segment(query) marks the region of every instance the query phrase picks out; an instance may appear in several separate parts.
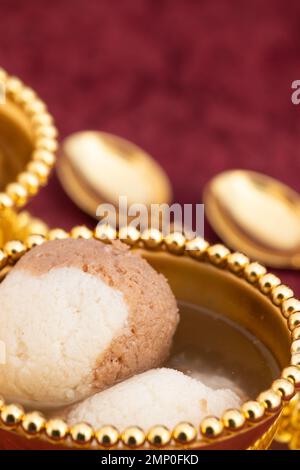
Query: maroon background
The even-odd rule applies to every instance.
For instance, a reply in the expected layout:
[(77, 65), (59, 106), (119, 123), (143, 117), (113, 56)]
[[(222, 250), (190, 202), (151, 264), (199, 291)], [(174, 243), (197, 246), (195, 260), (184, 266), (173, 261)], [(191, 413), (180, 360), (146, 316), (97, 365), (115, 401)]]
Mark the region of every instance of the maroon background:
[[(56, 119), (61, 136), (83, 129), (100, 129), (118, 134), (135, 142), (150, 152), (165, 168), (172, 181), (176, 202), (200, 203), (204, 183), (216, 173), (229, 168), (246, 168), (264, 172), (285, 182), (300, 192), (299, 172), (300, 108), (291, 104), (291, 81), (300, 78), (300, 0), (229, 1), (207, 0), (26, 0), (0, 0), (0, 65), (18, 76), (35, 89), (48, 104)], [(42, 217), (52, 225), (61, 225), (69, 228), (75, 224), (93, 221), (80, 212), (64, 194), (54, 175), (50, 183), (29, 206), (30, 211)], [(285, 272), (280, 275), (300, 293), (300, 274)], [(207, 225), (206, 237), (212, 240), (217, 239)]]
[[(200, 203), (204, 183), (216, 173), (228, 168), (248, 168), (268, 173), (299, 190), (300, 151), (300, 108), (291, 104), (291, 81), (300, 78), (300, 3), (296, 0), (245, 1), (175, 0), (96, 0), (30, 1), (0, 0), (1, 17), (0, 40), (0, 64), (10, 72), (19, 76), (44, 98), (55, 117), (61, 136), (83, 129), (100, 129), (121, 135), (137, 143), (150, 152), (168, 172), (174, 188), (175, 201)], [(62, 225), (68, 228), (75, 224), (87, 221), (93, 223), (66, 198), (54, 176), (51, 183), (30, 205), (30, 210), (45, 219), (52, 225)], [(285, 274), (287, 280), (297, 288), (298, 275)], [(215, 238), (209, 227), (206, 234), (210, 240)]]
[[(247, 168), (261, 171), (278, 178), (300, 191), (299, 174), (300, 108), (291, 104), (291, 81), (300, 78), (300, 4), (298, 0), (231, 1), (205, 0), (89, 0), (31, 1), (0, 0), (0, 64), (10, 72), (19, 76), (36, 90), (47, 103), (57, 122), (61, 137), (81, 129), (101, 129), (129, 138), (150, 152), (165, 168), (172, 181), (176, 202), (201, 202), (203, 184), (216, 173), (229, 168)], [(31, 211), (47, 220), (52, 225), (62, 225), (68, 228), (77, 223), (92, 222), (67, 199), (54, 175), (49, 185), (28, 207)], [(286, 272), (281, 276), (300, 293), (299, 274)], [(216, 238), (207, 226), (206, 236), (212, 241)]]
[[(100, 129), (118, 134), (135, 142), (147, 150), (161, 163), (171, 177), (176, 202), (201, 202), (203, 184), (216, 173), (228, 168), (247, 168), (267, 173), (300, 190), (299, 176), (300, 108), (291, 104), (291, 82), (300, 78), (300, 4), (298, 0), (245, 1), (241, 0), (64, 0), (56, 1), (26, 0), (0, 0), (0, 64), (10, 72), (19, 76), (36, 90), (47, 103), (57, 122), (61, 137), (82, 129)], [(54, 176), (50, 184), (29, 206), (31, 211), (47, 220), (52, 225), (62, 225), (68, 228), (75, 224), (85, 222), (93, 223), (66, 198)], [(283, 273), (281, 277), (300, 293), (299, 274)], [(206, 237), (212, 241), (216, 238), (207, 226)]]

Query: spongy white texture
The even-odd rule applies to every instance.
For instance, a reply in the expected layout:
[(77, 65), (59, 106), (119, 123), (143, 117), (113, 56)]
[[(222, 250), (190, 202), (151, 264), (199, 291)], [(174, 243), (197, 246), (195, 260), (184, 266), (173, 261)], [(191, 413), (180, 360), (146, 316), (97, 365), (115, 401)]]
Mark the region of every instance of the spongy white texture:
[(155, 425), (162, 424), (171, 428), (182, 421), (188, 421), (197, 426), (204, 417), (209, 415), (220, 416), (228, 408), (234, 408), (239, 406), (241, 400), (235, 393), (228, 389), (213, 390), (202, 383), (178, 371), (171, 369), (163, 368), (161, 369), (154, 369), (135, 376), (87, 399), (81, 403), (73, 406), (67, 415), (67, 419), (70, 424), (85, 421), (96, 427), (108, 424), (116, 426), (120, 431), (124, 430), (127, 426), (136, 425), (146, 430)]
[(72, 267), (53, 269), (40, 276), (35, 276), (26, 271), (11, 272), (0, 285), (0, 339), (6, 344), (6, 365), (0, 365), (0, 393), (11, 400), (33, 405), (37, 402), (40, 407), (57, 406), (74, 402), (90, 395), (93, 369), (102, 352), (127, 323), (128, 309), (122, 293), (109, 286), (99, 278)]

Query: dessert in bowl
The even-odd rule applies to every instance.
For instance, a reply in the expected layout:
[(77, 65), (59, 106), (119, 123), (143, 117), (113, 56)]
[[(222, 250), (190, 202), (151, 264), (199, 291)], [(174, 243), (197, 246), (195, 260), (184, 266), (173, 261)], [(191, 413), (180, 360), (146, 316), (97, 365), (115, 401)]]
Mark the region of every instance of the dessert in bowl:
[(7, 352), (6, 363), (1, 367), (0, 384), (1, 393), (11, 401), (21, 402), (30, 407), (54, 408), (75, 403), (138, 373), (158, 366), (166, 360), (178, 321), (178, 313), (175, 299), (165, 278), (159, 274), (141, 257), (129, 251), (127, 246), (118, 241), (108, 245), (96, 240), (67, 239), (49, 241), (28, 251), (0, 284), (0, 296), (3, 314), (0, 319), (0, 336), (5, 343)]
[[(1, 405), (2, 434), (2, 446), (9, 442), (20, 448), (45, 448), (59, 446), (71, 447), (148, 448), (228, 448), (239, 449), (268, 447), (275, 434), (284, 405), (292, 398), (300, 384), (300, 371), (298, 365), (299, 305), (291, 290), (257, 263), (252, 263), (244, 255), (229, 252), (223, 245), (210, 246), (201, 239), (187, 241), (178, 233), (165, 237), (153, 230), (140, 234), (131, 228), (122, 230), (122, 239), (158, 272), (168, 279), (156, 287), (170, 294), (168, 308), (161, 307), (173, 320), (173, 326), (164, 333), (167, 343), (177, 324), (177, 311), (172, 300), (172, 293), (164, 283), (168, 282), (178, 302), (180, 313), (180, 321), (176, 331), (170, 359), (166, 362), (162, 355), (156, 363), (149, 362), (114, 381), (103, 391), (103, 387), (78, 397), (66, 401), (63, 409), (60, 402), (57, 410), (46, 410), (47, 402), (38, 407), (24, 401), (25, 410), (18, 390), (18, 404), (4, 399)], [(199, 403), (200, 410), (193, 423), (190, 409), (186, 409), (186, 420), (179, 414), (180, 422), (174, 424), (177, 416), (170, 416), (166, 422), (150, 423), (151, 409), (154, 415), (158, 411), (156, 396), (162, 396), (166, 403), (174, 403), (172, 384), (179, 389), (184, 388), (187, 396)], [(105, 403), (113, 404), (124, 388), (131, 397), (130, 402), (135, 406), (136, 380), (140, 389), (146, 390), (144, 398), (139, 391), (139, 402), (144, 414), (144, 421), (133, 422), (136, 410), (132, 410), (132, 420), (114, 421), (112, 412), (105, 418), (112, 417), (111, 422), (97, 421), (97, 411)], [(224, 371), (235, 371), (235, 377), (223, 377), (215, 383), (205, 383), (203, 371), (191, 370), (198, 367), (195, 357), (205, 353), (212, 370), (221, 348), (219, 321), (225, 321), (227, 327), (237, 331), (227, 339), (223, 338)], [(61, 238), (102, 239), (94, 243), (110, 242), (113, 232), (100, 227), (94, 233), (83, 227), (76, 227), (69, 235), (60, 230), (49, 231), (47, 239)], [(4, 247), (3, 256), (9, 262), (16, 262), (28, 249), (34, 257), (35, 245), (45, 243), (44, 237), (31, 237), (26, 244), (10, 244)], [(222, 389), (223, 399), (228, 388), (226, 399), (229, 405), (214, 411), (213, 396)], [(233, 337), (237, 346), (233, 348), (237, 363), (227, 351)], [(162, 366), (182, 370), (185, 375), (173, 370), (149, 370)], [(142, 346), (138, 353), (141, 364), (147, 358)], [(239, 381), (239, 372), (243, 366), (246, 371), (243, 380)], [(211, 323), (204, 342), (203, 327)], [(243, 362), (244, 351), (252, 352)], [(116, 406), (116, 416), (120, 418), (121, 410)], [(203, 311), (212, 312), (208, 320)], [(124, 429), (117, 429), (117, 425), (129, 425)], [(250, 385), (246, 383), (247, 375), (251, 376)], [(192, 351), (195, 356), (192, 362), (189, 355)], [(182, 354), (185, 350), (188, 354), (182, 360)], [(151, 388), (149, 399), (145, 396)], [(208, 368), (204, 374), (210, 375)]]

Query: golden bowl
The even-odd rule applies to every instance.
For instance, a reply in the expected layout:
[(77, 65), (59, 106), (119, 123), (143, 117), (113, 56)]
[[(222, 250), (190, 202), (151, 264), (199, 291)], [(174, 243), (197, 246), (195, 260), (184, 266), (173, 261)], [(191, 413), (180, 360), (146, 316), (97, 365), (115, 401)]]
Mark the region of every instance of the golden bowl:
[[(291, 407), (290, 402), (300, 386), (299, 347), (299, 301), (293, 298), (293, 292), (276, 277), (267, 273), (263, 266), (250, 260), (240, 253), (232, 253), (223, 245), (211, 245), (199, 238), (189, 241), (177, 233), (164, 237), (150, 231), (142, 234), (125, 229), (122, 233), (122, 239), (130, 245), (132, 249), (139, 250), (155, 269), (166, 276), (180, 305), (184, 304), (209, 310), (246, 330), (260, 342), (268, 352), (269, 363), (262, 364), (271, 375), (263, 378), (267, 383), (264, 388), (253, 388), (253, 395), (237, 410), (227, 410), (221, 418), (208, 417), (196, 428), (188, 423), (179, 423), (173, 430), (162, 426), (142, 430), (136, 426), (120, 431), (109, 425), (99, 429), (94, 429), (86, 423), (79, 423), (71, 428), (61, 419), (48, 419), (38, 412), (27, 412), (19, 405), (0, 401), (0, 448), (37, 449), (72, 448), (155, 449), (268, 449), (277, 431), (281, 431), (281, 441), (286, 443), (289, 430), (286, 424)], [(8, 242), (0, 252), (2, 279), (10, 268), (26, 251), (48, 239), (71, 237), (80, 238), (96, 238), (108, 243), (117, 235), (115, 230), (99, 228), (93, 231), (85, 227), (76, 227), (69, 233), (57, 228), (49, 231), (46, 237), (32, 236), (25, 242)], [(197, 319), (193, 322), (185, 320), (188, 311), (183, 309), (180, 314), (183, 327), (175, 339), (175, 349), (187, 339), (197, 349), (204, 337)], [(218, 344), (226, 341), (216, 329), (210, 333), (209, 342)], [(248, 364), (251, 359), (251, 354), (242, 358), (243, 364)], [(259, 374), (260, 364), (254, 364), (254, 376)], [(270, 363), (276, 363), (275, 370)]]
[(17, 211), (27, 203), (30, 198), (36, 195), (40, 188), (46, 184), (52, 168), (55, 163), (55, 154), (57, 147), (57, 131), (53, 123), (53, 118), (49, 113), (45, 104), (32, 89), (23, 84), (18, 78), (7, 74), (4, 70), (0, 68), (0, 124), (1, 128), (0, 135), (0, 242), (2, 243), (13, 237), (24, 238), (34, 231), (44, 232), (45, 228), (43, 224), (38, 228), (39, 221), (33, 220), (27, 216), (27, 223), (34, 225), (24, 230), (25, 215), (19, 219)]

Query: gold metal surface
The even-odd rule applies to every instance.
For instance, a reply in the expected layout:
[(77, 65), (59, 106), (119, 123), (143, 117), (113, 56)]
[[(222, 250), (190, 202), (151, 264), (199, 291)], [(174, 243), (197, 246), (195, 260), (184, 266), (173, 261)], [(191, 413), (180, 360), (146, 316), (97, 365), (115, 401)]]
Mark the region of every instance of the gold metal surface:
[(246, 418), (245, 417), (241, 411), (237, 409), (231, 409), (227, 411), (226, 411), (223, 416), (223, 423), (226, 429), (233, 431), (235, 431), (243, 428), (246, 422)]
[[(132, 426), (117, 435), (115, 428), (108, 426), (101, 430), (93, 429), (89, 426), (79, 423), (71, 428), (62, 420), (52, 419), (43, 423), (36, 418), (37, 429), (36, 438), (27, 442), (38, 445), (45, 441), (60, 443), (67, 447), (92, 445), (109, 446), (121, 442), (125, 448), (141, 448), (145, 445), (153, 446), (154, 440), (166, 442), (165, 448), (266, 448), (270, 443), (278, 427), (278, 417), (282, 414), (286, 418), (286, 404), (293, 394), (295, 388), (300, 388), (300, 367), (289, 365), (291, 360), (290, 348), (292, 343), (285, 310), (272, 295), (272, 287), (266, 294), (262, 294), (258, 281), (265, 274), (264, 270), (252, 268), (251, 273), (255, 271), (255, 276), (250, 278), (249, 283), (246, 259), (239, 254), (233, 255), (222, 245), (207, 246), (205, 251), (201, 250), (201, 258), (193, 257), (186, 249), (190, 242), (185, 242), (185, 250), (174, 251), (174, 246), (163, 237), (158, 247), (155, 243), (149, 248), (148, 240), (157, 239), (156, 233), (139, 237), (134, 249), (141, 250), (142, 255), (160, 272), (165, 274), (177, 298), (207, 308), (232, 320), (255, 335), (272, 353), (282, 370), (281, 377), (276, 377), (268, 390), (262, 391), (257, 398), (243, 403), (240, 410), (227, 410), (221, 418), (208, 417), (199, 423), (202, 439), (196, 428), (188, 423), (179, 423), (173, 430), (157, 429), (151, 432)], [(14, 427), (17, 436), (23, 433), (33, 437), (23, 424), (28, 417), (19, 405), (5, 404), (3, 400), (0, 404), (0, 415), (4, 429)], [(31, 244), (27, 242), (10, 243), (2, 248), (8, 257), (3, 259), (4, 268), (15, 262), (17, 257), (30, 248)], [(49, 238), (54, 239), (56, 234), (61, 237), (62, 232), (54, 229), (47, 237), (39, 238), (39, 243)], [(72, 236), (81, 237), (88, 233), (82, 229), (73, 230)], [(297, 411), (293, 415), (293, 426), (299, 423)], [(196, 252), (206, 244), (196, 241), (195, 246)], [(237, 261), (238, 269), (233, 269)], [(292, 445), (297, 446), (295, 438)]]
[(300, 450), (300, 398), (299, 393), (294, 399), (290, 401), (283, 411), (279, 424), (275, 438), (277, 442), (288, 445), (291, 450)]
[(248, 448), (248, 450), (268, 450), (271, 445), (273, 441), (276, 434), (277, 429), (278, 429), (280, 418), (278, 418), (270, 427), (253, 445)]
[(19, 240), (23, 241), (33, 234), (44, 235), (48, 232), (48, 228), (47, 224), (38, 218), (31, 216), (29, 212), (25, 211), (18, 213), (11, 210), (4, 215), (0, 213), (0, 246), (3, 246), (7, 241), (19, 239)]
[(93, 131), (86, 131), (73, 134), (65, 139), (62, 143), (57, 169), (61, 183), (69, 197), (83, 210), (95, 218), (97, 207), (102, 203), (109, 203), (116, 207), (119, 205), (119, 196), (127, 196), (129, 206), (134, 203), (145, 204), (148, 208), (151, 203), (169, 203), (171, 199), (171, 186), (166, 174), (152, 157), (131, 142), (111, 134)]
[(295, 269), (300, 269), (300, 195), (287, 186), (265, 175), (246, 170), (231, 170), (220, 174), (213, 178), (207, 185), (204, 192), (205, 211), (210, 222), (217, 234), (230, 246), (245, 253), (251, 257), (273, 267), (287, 267)]

